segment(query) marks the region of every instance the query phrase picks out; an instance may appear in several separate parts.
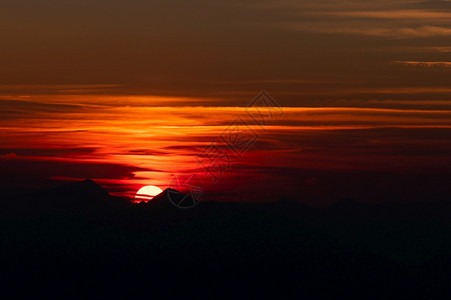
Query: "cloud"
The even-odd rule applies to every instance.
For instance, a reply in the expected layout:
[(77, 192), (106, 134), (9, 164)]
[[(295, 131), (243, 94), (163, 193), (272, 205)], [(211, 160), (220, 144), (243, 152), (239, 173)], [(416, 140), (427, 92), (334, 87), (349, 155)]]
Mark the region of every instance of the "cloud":
[(29, 148), (6, 148), (0, 147), (0, 154), (1, 156), (4, 152), (6, 157), (20, 156), (21, 157), (57, 157), (85, 157), (94, 155), (96, 148), (82, 147), (69, 148), (69, 147), (42, 148), (37, 147)]
[(105, 88), (118, 87), (122, 85), (118, 84), (69, 84), (71, 85), (65, 84), (9, 84), (0, 84), (0, 90), (3, 91), (18, 90), (22, 91), (33, 90), (75, 90), (82, 89), (80, 90), (95, 89), (101, 89)]
[(81, 109), (82, 107), (81, 105), (73, 103), (69, 104), (53, 103), (43, 103), (31, 101), (22, 100), (4, 99), (0, 99), (0, 106), (2, 109), (2, 111), (30, 112), (56, 112), (60, 111), (62, 112), (66, 112), (74, 110)]
[(17, 156), (17, 154), (13, 152), (9, 153), (7, 153), (3, 155), (0, 155), (0, 159), (4, 158), (7, 159), (15, 159)]
[[(310, 3), (306, 4), (302, 2), (297, 5), (293, 5), (291, 14), (286, 13), (287, 18), (283, 21), (275, 22), (274, 25), (289, 30), (317, 33), (342, 34), (358, 35), (389, 38), (418, 38), (448, 36), (451, 35), (451, 11), (439, 7), (434, 10), (423, 8), (419, 9), (412, 6), (413, 2), (409, 1), (396, 1), (392, 3), (385, 1), (379, 1), (375, 4), (371, 3), (355, 1), (348, 1), (341, 4), (334, 1), (324, 1), (317, 5)], [(449, 7), (451, 2), (447, 2)]]
[(436, 61), (432, 62), (428, 61), (393, 61), (393, 64), (403, 66), (408, 66), (424, 68), (451, 68), (451, 62), (441, 61)]
[(420, 54), (424, 53), (439, 54), (444, 54), (451, 53), (451, 47), (443, 46), (384, 46), (382, 47), (375, 47), (372, 49), (356, 49), (356, 51), (370, 51), (379, 52), (383, 51), (389, 53), (403, 54), (408, 53), (415, 53)]
[(26, 193), (32, 190), (50, 186), (55, 184), (54, 178), (64, 178), (83, 179), (87, 178), (100, 179), (115, 179), (132, 178), (135, 172), (148, 170), (140, 167), (107, 162), (92, 162), (74, 159), (59, 160), (49, 157), (33, 157), (35, 158), (17, 156), (15, 159), (2, 160), (0, 166), (2, 172), (0, 172), (0, 180), (2, 184), (2, 193)]
[(320, 33), (329, 34), (344, 34), (359, 35), (398, 39), (417, 38), (421, 38), (451, 36), (451, 28), (447, 27), (434, 26), (404, 27), (387, 24), (383, 25), (362, 23), (363, 24), (329, 23), (320, 23), (314, 25), (302, 22), (303, 23), (286, 23), (278, 25), (281, 27), (289, 30)]
[(346, 17), (361, 18), (365, 18), (388, 19), (393, 19), (398, 20), (407, 19), (414, 20), (416, 19), (434, 21), (443, 20), (448, 22), (451, 18), (451, 12), (430, 11), (422, 10), (386, 10), (382, 11), (356, 11), (334, 12), (323, 12), (319, 14), (330, 16)]
[(130, 149), (132, 150), (128, 150), (128, 152), (122, 153), (120, 154), (135, 155), (156, 155), (154, 156), (163, 155), (169, 155), (170, 153), (163, 151), (151, 149)]
[[(447, 38), (451, 32), (449, 2), (429, 1), (421, 7), (414, 1), (377, 1), (293, 0), (239, 1), (199, 0), (189, 4), (185, 1), (139, 1), (131, 5), (123, 5), (122, 1), (114, 1), (107, 4), (104, 0), (92, 0), (89, 5), (73, 0), (56, 3), (49, 12), (44, 0), (33, 1), (20, 11), (17, 1), (5, 0), (1, 21), (0, 32), (8, 41), (1, 50), (7, 54), (0, 57), (0, 82), (7, 83), (0, 86), (0, 95), (42, 95), (55, 94), (69, 96), (61, 102), (78, 101), (87, 102), (92, 94), (115, 95), (116, 97), (95, 98), (100, 105), (162, 105), (160, 99), (139, 97), (144, 95), (180, 97), (172, 100), (164, 99), (170, 105), (188, 104), (193, 105), (240, 105), (263, 89), (286, 92), (296, 89), (308, 92), (312, 85), (319, 85), (323, 91), (340, 84), (355, 84), (356, 77), (361, 84), (377, 82), (381, 85), (394, 82), (384, 73), (391, 67), (381, 68), (380, 61), (409, 60), (429, 61), (424, 57), (410, 57), (405, 59), (388, 52), (376, 53), (375, 47), (416, 46), (444, 47), (440, 51), (447, 51)], [(427, 9), (427, 3), (435, 5), (433, 9)], [(429, 39), (424, 41), (414, 43), (414, 39)], [(73, 94), (84, 95), (75, 100)], [(409, 40), (402, 44), (397, 39)], [(447, 60), (441, 57), (436, 60)]]

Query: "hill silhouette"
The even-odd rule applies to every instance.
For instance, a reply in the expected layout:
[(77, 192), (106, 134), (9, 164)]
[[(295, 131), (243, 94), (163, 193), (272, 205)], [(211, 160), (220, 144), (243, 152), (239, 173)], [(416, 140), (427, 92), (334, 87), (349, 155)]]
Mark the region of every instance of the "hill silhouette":
[(154, 207), (166, 207), (167, 209), (182, 208), (188, 208), (192, 206), (195, 202), (190, 194), (185, 194), (175, 189), (170, 188), (166, 188), (164, 191), (157, 195), (151, 200), (145, 203), (149, 206)]
[(13, 199), (18, 202), (0, 213), (0, 260), (2, 267), (0, 273), (2, 291), (7, 295), (39, 298), (54, 293), (70, 297), (99, 296), (131, 297), (145, 294), (154, 296), (161, 292), (166, 297), (195, 295), (199, 297), (239, 296), (311, 297), (336, 296), (384, 297), (398, 295), (417, 297), (437, 297), (450, 292), (451, 266), (451, 227), (447, 217), (451, 212), (450, 203), (429, 201), (407, 204), (367, 204), (348, 199), (326, 209), (314, 208), (298, 203), (283, 201), (261, 204), (204, 202), (192, 209), (178, 209), (167, 200), (165, 191), (148, 203), (133, 204), (108, 194), (104, 189), (89, 179), (33, 194), (25, 199)]
[(27, 212), (33, 214), (52, 213), (63, 213), (72, 214), (102, 212), (129, 207), (130, 203), (128, 201), (118, 197), (111, 196), (106, 190), (90, 179), (82, 181), (68, 183), (52, 189), (42, 190), (25, 196), (13, 198), (9, 201), (9, 207), (18, 212)]

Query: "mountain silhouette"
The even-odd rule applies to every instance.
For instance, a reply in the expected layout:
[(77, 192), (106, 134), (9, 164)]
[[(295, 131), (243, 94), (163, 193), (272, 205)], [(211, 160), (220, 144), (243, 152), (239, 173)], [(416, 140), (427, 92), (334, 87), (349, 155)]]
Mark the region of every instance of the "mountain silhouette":
[(66, 184), (56, 188), (38, 192), (18, 201), (14, 210), (0, 210), (0, 290), (16, 295), (38, 297), (50, 292), (72, 293), (74, 297), (86, 295), (139, 296), (142, 292), (157, 295), (157, 290), (168, 296), (217, 295), (219, 287), (221, 295), (274, 296), (342, 296), (379, 297), (402, 295), (433, 298), (450, 291), (451, 271), (451, 205), (446, 202), (427, 201), (407, 204), (391, 203), (370, 204), (347, 199), (327, 208), (316, 208), (291, 201), (255, 204), (206, 201), (192, 209), (177, 209), (167, 197), (174, 193), (176, 202), (187, 195), (169, 188), (146, 203), (135, 204), (113, 196), (92, 180), (85, 180)]
[(20, 199), (15, 199), (16, 209), (19, 204), (19, 210), (27, 210), (33, 213), (54, 212), (63, 212), (75, 214), (82, 212), (98, 212), (124, 208), (129, 207), (129, 202), (119, 197), (112, 196), (104, 189), (99, 185), (90, 179), (85, 179), (87, 180), (68, 183), (52, 189), (42, 190), (27, 196)]
[(196, 203), (189, 193), (187, 194), (181, 192), (175, 189), (170, 188), (166, 188), (163, 192), (156, 196), (151, 200), (147, 202), (147, 205), (154, 207), (165, 207), (175, 209), (190, 208), (197, 204)]

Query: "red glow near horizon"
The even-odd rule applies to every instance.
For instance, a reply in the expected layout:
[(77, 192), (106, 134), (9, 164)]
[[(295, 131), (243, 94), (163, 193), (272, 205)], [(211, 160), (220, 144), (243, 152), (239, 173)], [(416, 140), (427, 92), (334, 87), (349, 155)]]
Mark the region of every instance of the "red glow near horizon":
[[(175, 174), (200, 174), (205, 177), (206, 188), (212, 192), (229, 191), (251, 183), (264, 189), (271, 187), (273, 191), (293, 189), (296, 178), (287, 178), (272, 170), (292, 170), (301, 168), (314, 170), (381, 171), (404, 172), (417, 169), (438, 171), (447, 165), (430, 158), (437, 155), (434, 151), (448, 149), (450, 145), (443, 135), (436, 135), (432, 147), (429, 140), (434, 137), (424, 134), (424, 130), (446, 130), (451, 128), (451, 111), (366, 108), (362, 107), (344, 108), (317, 108), (283, 107), (284, 115), (270, 123), (263, 129), (258, 126), (249, 125), (258, 135), (254, 145), (235, 161), (230, 167), (216, 170), (217, 182), (209, 177), (209, 173), (199, 163), (198, 158), (213, 141), (218, 141), (231, 122), (239, 117), (251, 123), (244, 107), (136, 107), (85, 106), (80, 110), (62, 110), (39, 113), (35, 111), (25, 112), (27, 118), (0, 120), (2, 147), (8, 149), (2, 160), (17, 164), (18, 176), (45, 176), (50, 179), (67, 181), (90, 178), (101, 184), (113, 194), (131, 199), (135, 199), (135, 191), (151, 182), (156, 186), (167, 187)], [(423, 156), (400, 155), (407, 147), (423, 152)], [(49, 105), (58, 102), (59, 97), (48, 97)], [(97, 98), (93, 95), (90, 103), (95, 103)], [(223, 142), (222, 147), (228, 148)]]

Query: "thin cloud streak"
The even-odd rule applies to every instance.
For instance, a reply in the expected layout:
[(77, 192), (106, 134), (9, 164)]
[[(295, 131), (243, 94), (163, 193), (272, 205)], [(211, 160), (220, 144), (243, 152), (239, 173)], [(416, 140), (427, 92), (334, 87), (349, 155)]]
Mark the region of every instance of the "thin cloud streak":
[(402, 66), (411, 66), (423, 68), (433, 68), (431, 67), (438, 68), (451, 68), (451, 62), (439, 61), (432, 61), (434, 62), (428, 61), (393, 61), (394, 64)]
[(335, 12), (323, 12), (319, 14), (334, 16), (350, 17), (365, 18), (388, 19), (402, 20), (403, 19), (416, 19), (434, 21), (440, 20), (449, 22), (451, 18), (451, 13), (449, 12), (432, 11), (418, 10), (388, 10), (384, 11), (357, 11)]
[(280, 24), (279, 27), (289, 30), (320, 33), (327, 34), (347, 34), (369, 36), (390, 38), (399, 39), (417, 38), (438, 37), (451, 36), (451, 28), (447, 27), (433, 26), (422, 26), (402, 27), (394, 28), (390, 25), (386, 26), (370, 25), (364, 24), (353, 26), (328, 23), (318, 24), (314, 26), (304, 23), (296, 23), (288, 23)]

